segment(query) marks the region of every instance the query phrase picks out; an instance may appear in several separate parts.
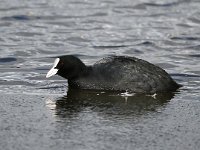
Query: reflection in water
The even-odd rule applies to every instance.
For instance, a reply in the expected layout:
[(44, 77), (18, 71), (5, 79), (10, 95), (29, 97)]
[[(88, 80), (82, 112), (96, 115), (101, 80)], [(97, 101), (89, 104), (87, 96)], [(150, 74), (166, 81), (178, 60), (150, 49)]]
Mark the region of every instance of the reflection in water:
[(142, 115), (151, 111), (156, 111), (156, 109), (161, 107), (163, 106), (169, 101), (173, 98), (174, 94), (172, 93), (168, 93), (156, 95), (156, 99), (154, 96), (136, 95), (131, 96), (127, 97), (121, 96), (121, 94), (112, 92), (86, 91), (88, 90), (69, 90), (67, 94), (67, 96), (65, 96), (57, 100), (55, 104), (55, 115), (61, 118), (70, 118), (74, 116), (75, 115), (82, 113), (90, 113), (94, 112), (102, 115), (105, 117), (109, 117), (113, 115), (115, 115), (115, 119), (117, 117), (125, 117), (130, 115), (133, 116)]

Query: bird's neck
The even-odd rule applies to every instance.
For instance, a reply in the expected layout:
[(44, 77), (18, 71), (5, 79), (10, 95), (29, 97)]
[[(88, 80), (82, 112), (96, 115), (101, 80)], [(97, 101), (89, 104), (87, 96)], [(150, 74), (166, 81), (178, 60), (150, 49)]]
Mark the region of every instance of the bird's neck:
[(68, 80), (68, 84), (70, 87), (77, 88), (81, 88), (78, 86), (80, 86), (78, 82), (76, 82), (84, 79), (90, 78), (91, 73), (92, 75), (92, 69), (93, 71), (92, 66), (85, 66), (85, 68), (79, 72), (79, 75), (73, 78), (69, 78)]
[(81, 72), (79, 76), (79, 78), (85, 77), (90, 75), (92, 71), (92, 66), (85, 66), (85, 67)]

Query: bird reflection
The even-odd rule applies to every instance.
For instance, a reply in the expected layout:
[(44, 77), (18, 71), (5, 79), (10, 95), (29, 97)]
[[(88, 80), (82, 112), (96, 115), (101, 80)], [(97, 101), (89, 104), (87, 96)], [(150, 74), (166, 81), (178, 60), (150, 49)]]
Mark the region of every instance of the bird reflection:
[(147, 95), (141, 95), (123, 96), (119, 93), (113, 92), (103, 92), (87, 90), (69, 90), (66, 96), (64, 96), (56, 100), (55, 106), (55, 115), (61, 118), (74, 117), (74, 115), (77, 115), (81, 113), (90, 113), (94, 112), (107, 117), (114, 115), (119, 117), (132, 116), (136, 116), (145, 114), (151, 112), (156, 112), (157, 110), (158, 109), (163, 107), (174, 97), (174, 93), (169, 93), (159, 94), (155, 96)]

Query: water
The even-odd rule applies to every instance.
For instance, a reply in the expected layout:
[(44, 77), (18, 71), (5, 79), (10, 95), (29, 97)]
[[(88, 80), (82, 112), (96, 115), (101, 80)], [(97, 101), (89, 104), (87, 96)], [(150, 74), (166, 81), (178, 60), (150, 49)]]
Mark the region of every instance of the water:
[[(53, 150), (72, 149), (76, 150), (111, 149), (127, 150), (138, 149), (199, 149), (200, 145), (200, 97), (199, 93), (200, 87), (200, 51), (200, 18), (200, 2), (196, 0), (141, 0), (133, 1), (129, 0), (117, 1), (112, 0), (96, 1), (86, 0), (82, 1), (66, 0), (31, 0), (27, 1), (19, 0), (0, 0), (0, 7), (0, 117), (0, 146), (5, 150), (19, 150), (32, 149)], [(125, 55), (139, 57), (162, 67), (179, 83), (183, 85), (181, 89), (172, 95), (152, 96), (132, 96), (126, 97), (119, 93), (111, 93), (96, 91), (68, 91), (67, 81), (57, 76), (46, 80), (45, 76), (55, 57), (66, 54), (72, 54), (78, 56), (88, 65), (108, 55)]]

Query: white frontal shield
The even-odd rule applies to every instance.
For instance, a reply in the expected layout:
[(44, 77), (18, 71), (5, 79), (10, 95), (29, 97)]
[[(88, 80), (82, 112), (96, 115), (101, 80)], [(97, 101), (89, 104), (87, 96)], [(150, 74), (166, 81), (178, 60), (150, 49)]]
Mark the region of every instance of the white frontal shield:
[(49, 71), (46, 76), (46, 78), (48, 78), (54, 75), (59, 71), (57, 70), (59, 69), (55, 68), (59, 62), (61, 60), (58, 58), (56, 58), (54, 62), (53, 66)]

